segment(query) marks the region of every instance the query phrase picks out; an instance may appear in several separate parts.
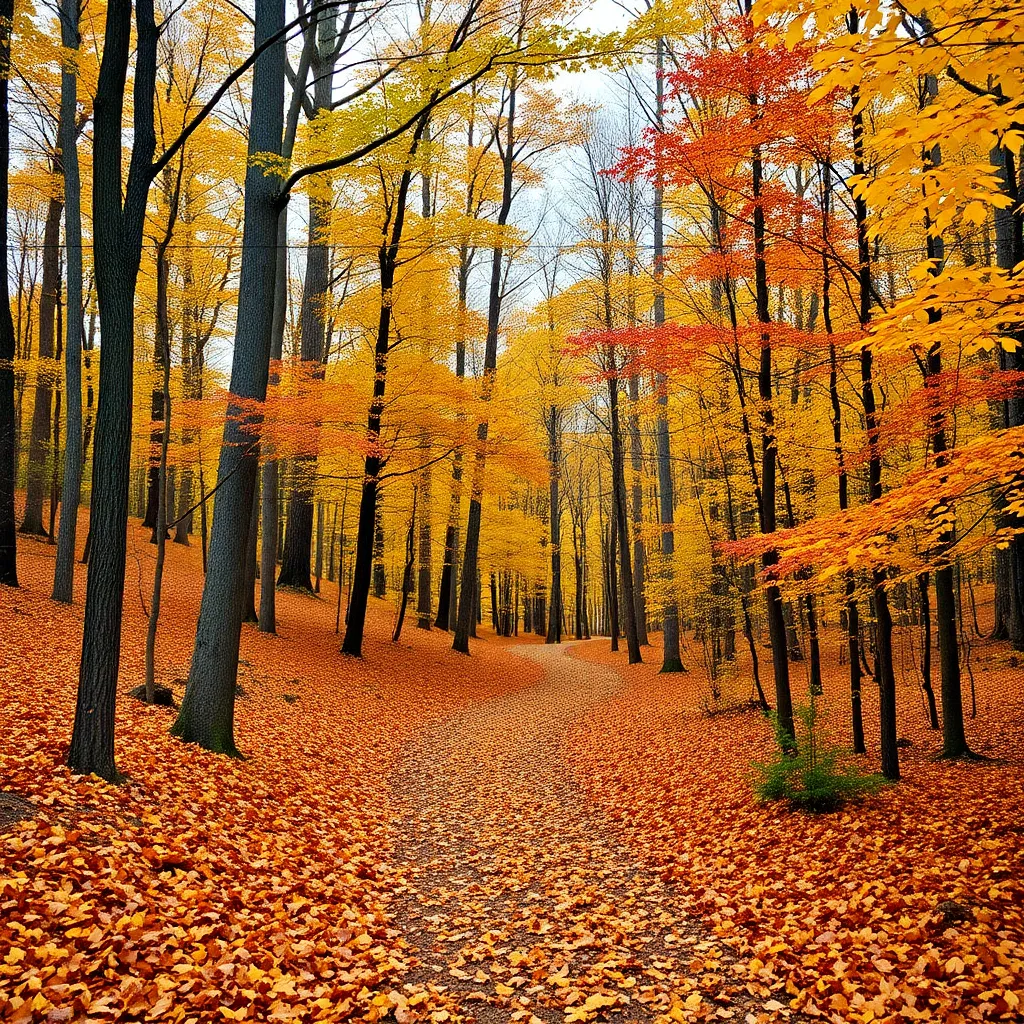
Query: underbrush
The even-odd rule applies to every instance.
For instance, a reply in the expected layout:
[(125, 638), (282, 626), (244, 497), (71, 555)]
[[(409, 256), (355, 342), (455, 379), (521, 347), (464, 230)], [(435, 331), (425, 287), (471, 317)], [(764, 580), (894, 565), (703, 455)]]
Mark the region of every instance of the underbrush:
[(846, 750), (828, 739), (824, 726), (824, 718), (813, 698), (810, 703), (794, 709), (797, 728), (796, 742), (783, 730), (775, 718), (776, 744), (773, 756), (767, 761), (752, 763), (758, 778), (754, 785), (755, 791), (762, 801), (787, 800), (791, 806), (810, 812), (821, 813), (836, 810), (848, 802), (877, 791), (884, 781), (880, 775), (863, 773), (849, 761)]

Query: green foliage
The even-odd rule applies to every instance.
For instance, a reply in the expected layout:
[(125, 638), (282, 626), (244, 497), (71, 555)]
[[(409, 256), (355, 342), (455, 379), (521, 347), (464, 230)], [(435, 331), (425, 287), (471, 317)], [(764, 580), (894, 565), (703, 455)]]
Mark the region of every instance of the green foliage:
[(775, 727), (777, 744), (772, 760), (752, 763), (758, 778), (754, 785), (755, 791), (762, 801), (785, 799), (794, 807), (811, 812), (826, 812), (835, 810), (848, 801), (876, 791), (884, 781), (880, 775), (865, 775), (846, 760), (843, 748), (830, 742), (825, 733), (822, 716), (813, 697), (811, 702), (795, 709), (798, 724), (795, 750), (792, 738), (782, 731), (776, 718)]

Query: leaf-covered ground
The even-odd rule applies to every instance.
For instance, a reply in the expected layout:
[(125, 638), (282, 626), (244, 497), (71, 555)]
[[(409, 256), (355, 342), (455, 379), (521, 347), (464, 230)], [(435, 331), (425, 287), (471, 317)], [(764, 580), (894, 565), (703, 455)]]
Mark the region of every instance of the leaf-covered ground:
[[(844, 814), (813, 818), (755, 805), (747, 779), (749, 760), (767, 746), (767, 726), (754, 714), (708, 717), (701, 713), (702, 675), (658, 676), (655, 664), (630, 669), (599, 640), (571, 651), (488, 640), (474, 645), (471, 660), (449, 652), (447, 635), (407, 626), (401, 645), (390, 645), (391, 604), (374, 606), (364, 661), (343, 659), (333, 632), (336, 589), (325, 583), (322, 599), (282, 592), (278, 637), (244, 627), (237, 732), (245, 762), (213, 756), (168, 737), (172, 711), (142, 705), (126, 694), (140, 679), (152, 559), (147, 532), (132, 525), (118, 718), (118, 761), (130, 780), (120, 788), (71, 775), (61, 766), (73, 714), (82, 607), (63, 608), (48, 600), (53, 549), (34, 541), (21, 545), (22, 589), (0, 594), (0, 1019), (18, 1021), (415, 1020), (505, 1022), (744, 1020), (1017, 1020), (1021, 1011), (1024, 684), (981, 685), (974, 734), (1001, 764), (934, 765), (935, 736), (923, 728), (914, 692), (903, 692), (905, 781)], [(199, 551), (170, 549), (157, 674), (181, 697), (201, 584)], [(967, 920), (945, 921), (938, 906), (948, 899), (967, 909)]]
[[(756, 804), (750, 788), (750, 761), (769, 752), (770, 733), (757, 712), (706, 716), (707, 687), (703, 674), (658, 676), (658, 662), (628, 668), (602, 645), (590, 644), (578, 656), (598, 665), (614, 664), (628, 682), (618, 695), (590, 712), (572, 737), (570, 746), (577, 782), (617, 825), (621, 838), (691, 895), (692, 904), (726, 948), (747, 961), (746, 988), (785, 1008), (838, 1021), (1024, 1020), (1024, 677), (995, 658), (992, 672), (977, 670), (978, 718), (968, 721), (969, 740), (996, 763), (949, 763), (933, 761), (940, 737), (929, 730), (916, 686), (900, 686), (900, 737), (911, 742), (900, 751), (903, 781), (843, 813), (811, 816)], [(847, 744), (848, 671), (826, 660), (825, 703), (831, 707), (829, 727)], [(866, 771), (877, 767), (877, 690), (865, 679)]]
[[(281, 592), (278, 637), (244, 627), (236, 735), (247, 761), (228, 761), (170, 738), (171, 710), (143, 705), (126, 694), (142, 677), (144, 629), (137, 578), (148, 601), (152, 559), (147, 532), (134, 525), (130, 539), (117, 751), (119, 768), (130, 778), (121, 788), (70, 775), (62, 765), (73, 717), (83, 605), (66, 609), (49, 601), (53, 549), (34, 542), (22, 543), (21, 590), (0, 592), (0, 788), (32, 801), (36, 814), (0, 833), (0, 1018), (7, 1020), (308, 1020), (371, 1019), (389, 1008), (387, 992), (402, 989), (407, 959), (386, 907), (396, 875), (384, 862), (393, 810), (388, 777), (397, 756), (429, 723), (488, 696), (529, 684), (540, 674), (496, 645), (475, 644), (473, 660), (450, 653), (444, 635), (407, 628), (408, 645), (387, 643), (391, 606), (376, 610), (363, 663), (342, 658), (334, 632), (334, 587), (324, 586), (325, 600)], [(201, 583), (199, 551), (169, 550), (157, 677), (170, 683), (186, 675)]]

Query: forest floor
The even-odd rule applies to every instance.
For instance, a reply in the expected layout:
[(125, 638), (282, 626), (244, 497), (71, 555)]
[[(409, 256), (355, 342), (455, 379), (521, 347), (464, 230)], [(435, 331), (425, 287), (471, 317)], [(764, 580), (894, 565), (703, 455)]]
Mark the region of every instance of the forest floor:
[[(558, 647), (486, 637), (472, 643), (470, 659), (450, 652), (448, 635), (407, 625), (400, 644), (389, 642), (394, 606), (373, 601), (363, 660), (342, 658), (334, 629), (337, 589), (325, 581), (321, 597), (280, 592), (278, 636), (243, 628), (237, 725), (242, 762), (211, 755), (170, 738), (171, 709), (141, 705), (127, 694), (140, 680), (154, 552), (136, 521), (130, 528), (117, 750), (124, 786), (71, 775), (62, 765), (73, 717), (85, 574), (80, 567), (74, 607), (49, 601), (54, 548), (32, 540), (20, 545), (21, 588), (0, 595), (0, 1021), (396, 1020), (505, 1022), (773, 1020), (1019, 1020), (1024, 1009), (1024, 676), (994, 652), (979, 652), (972, 743), (993, 762), (940, 764), (913, 685), (899, 691), (904, 781), (836, 815), (808, 816), (755, 803), (749, 763), (771, 747), (767, 724), (737, 701), (730, 713), (710, 714), (708, 679), (690, 653), (688, 675), (659, 676), (656, 647), (632, 668), (602, 640)], [(181, 698), (201, 590), (200, 551), (170, 545), (157, 660), (158, 678)], [(841, 739), (844, 669), (826, 658), (826, 698)], [(876, 708), (866, 688), (868, 749), (875, 750)], [(740, 661), (733, 689), (749, 687)]]

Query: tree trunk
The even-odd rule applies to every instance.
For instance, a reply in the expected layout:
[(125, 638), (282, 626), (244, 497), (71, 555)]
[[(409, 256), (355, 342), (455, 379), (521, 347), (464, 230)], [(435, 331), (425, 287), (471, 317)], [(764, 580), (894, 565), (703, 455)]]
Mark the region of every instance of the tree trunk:
[(314, 563), (314, 582), (313, 589), (316, 594), (320, 593), (323, 570), (324, 511), (323, 501), (318, 501), (316, 505), (316, 533)]
[[(429, 631), (431, 627), (432, 605), (432, 497), (431, 437), (426, 433), (420, 444), (424, 464), (419, 476), (419, 489), (421, 493), (421, 506), (418, 545), (419, 562), (416, 585), (417, 589), (417, 627)], [(424, 222), (429, 224), (434, 211), (432, 201), (430, 151), (430, 127), (428, 122), (424, 129), (424, 138), (427, 143), (427, 160), (421, 171), (421, 212)], [(431, 315), (428, 291), (424, 289), (421, 302), (421, 313), (425, 324), (429, 323)], [(429, 357), (431, 350), (431, 336), (427, 332), (421, 346), (422, 353)], [(429, 20), (429, 4), (424, 9), (424, 26)]]
[[(776, 528), (776, 484), (777, 454), (773, 405), (771, 337), (769, 327), (770, 319), (766, 261), (765, 220), (763, 201), (763, 169), (760, 151), (755, 145), (751, 162), (752, 170), (755, 303), (757, 320), (762, 326), (760, 362), (758, 376), (758, 393), (761, 404), (762, 433), (761, 488), (761, 534), (772, 534)], [(787, 650), (787, 638), (781, 594), (778, 585), (770, 584), (766, 589), (767, 614), (771, 644), (776, 696), (776, 714), (781, 732), (791, 740), (795, 736)], [(770, 570), (777, 560), (777, 552), (769, 549), (762, 558), (763, 569)], [(751, 96), (752, 117), (757, 118), (757, 96)]]
[(104, 46), (95, 99), (93, 125), (93, 220), (94, 262), (102, 339), (99, 398), (96, 420), (90, 531), (94, 542), (88, 572), (82, 651), (75, 719), (67, 761), (73, 772), (98, 775), (112, 782), (119, 779), (114, 757), (114, 717), (121, 635), (132, 432), (132, 404), (134, 357), (134, 291), (140, 261), (152, 157), (155, 147), (153, 112), (158, 38), (152, 0), (136, 0), (133, 154), (126, 184), (122, 178), (122, 116), (127, 69), (132, 46), (132, 0), (110, 0), (107, 8)]
[(385, 536), (383, 522), (383, 511), (378, 499), (375, 509), (375, 515), (373, 549), (373, 596), (378, 599), (382, 599), (386, 596), (387, 586), (387, 578), (385, 562)]
[[(53, 369), (46, 361), (53, 361), (55, 351), (55, 320), (60, 282), (60, 229), (63, 207), (62, 199), (51, 198), (48, 205), (43, 241), (42, 276), (39, 309), (36, 386), (29, 446), (25, 509), (20, 532), (33, 535), (46, 536), (42, 515), (43, 503), (48, 481), (47, 462), (50, 455)], [(61, 168), (54, 162), (53, 173), (56, 178)]]
[(351, 656), (361, 657), (366, 610), (372, 573), (375, 596), (383, 597), (385, 579), (383, 561), (384, 538), (379, 502), (381, 459), (379, 444), (386, 383), (392, 312), (392, 293), (404, 225), (413, 162), (429, 117), (429, 113), (418, 120), (407, 153), (407, 160), (394, 201), (394, 220), (389, 238), (381, 246), (378, 254), (381, 296), (375, 352), (375, 375), (367, 422), (368, 452), (364, 461), (364, 478), (359, 513), (354, 574), (349, 599), (347, 627), (341, 650)]
[[(65, 206), (66, 284), (65, 355), (66, 432), (61, 512), (52, 597), (63, 604), (73, 602), (75, 554), (78, 512), (81, 498), (83, 455), (82, 422), (82, 362), (83, 306), (81, 220), (81, 190), (76, 133), (77, 87), (77, 68), (72, 61), (62, 66), (61, 89), (60, 146), (64, 180)], [(77, 53), (79, 44), (79, 0), (61, 0), (61, 27), (63, 48)]]
[[(261, 519), (263, 524), (260, 553), (260, 602), (258, 616), (258, 629), (265, 633), (276, 633), (276, 585), (279, 545), (278, 535), (280, 524), (279, 464), (266, 442), (263, 447), (264, 462), (261, 485)], [(288, 298), (288, 270), (287, 265), (288, 209), (286, 204), (278, 215), (275, 257), (274, 296), (271, 326), (270, 360), (279, 361), (282, 357)], [(316, 21), (311, 21), (305, 30), (303, 46), (297, 66), (296, 75), (282, 136), (281, 151), (283, 160), (290, 162), (309, 71), (316, 45)], [(278, 378), (276, 373), (268, 379), (268, 384), (276, 384)]]
[(922, 627), (922, 648), (921, 657), (922, 687), (926, 697), (930, 728), (938, 730), (939, 726), (938, 714), (932, 680), (931, 665), (932, 644), (931, 629), (931, 614), (929, 594), (929, 572), (923, 572), (918, 577), (920, 608), (920, 616)]
[(646, 599), (645, 595), (646, 553), (642, 536), (643, 518), (643, 448), (637, 409), (639, 401), (639, 378), (634, 374), (629, 381), (630, 412), (628, 418), (632, 478), (631, 489), (631, 518), (633, 527), (632, 576), (637, 634), (640, 646), (649, 646)]
[(346, 633), (343, 641), (342, 652), (357, 657), (361, 657), (367, 603), (369, 595), (372, 571), (378, 484), (376, 477), (377, 469), (368, 455), (366, 462), (374, 471), (374, 476), (365, 475), (361, 493), (354, 557), (354, 567), (352, 572), (346, 616)]
[(612, 501), (619, 542), (620, 576), (622, 595), (621, 611), (627, 648), (629, 665), (642, 662), (638, 633), (626, 504), (626, 491), (624, 471), (624, 460), (618, 400), (618, 381), (616, 377), (615, 356), (613, 351), (610, 356), (612, 375), (608, 381), (612, 462)]
[[(1007, 639), (1015, 650), (1024, 652), (1024, 538), (1019, 533), (1012, 536), (1006, 551), (997, 551), (996, 602), (997, 617), (995, 635), (1001, 639)], [(1002, 190), (1011, 201), (1008, 208), (994, 210), (997, 266), (1011, 272), (1024, 260), (1024, 211), (1021, 207), (1021, 190), (1017, 160), (1011, 148), (1001, 147), (993, 155), (993, 163), (999, 168)], [(1014, 352), (999, 348), (1000, 369), (1012, 371), (1024, 371), (1024, 332), (1017, 331), (1013, 339), (1017, 343)], [(1009, 428), (1024, 425), (1024, 389), (1018, 386), (1016, 392), (1004, 405), (1004, 425)], [(1002, 524), (1020, 527), (1020, 517), (1003, 513), (1000, 517)]]
[(190, 535), (192, 528), (192, 515), (190, 511), (193, 501), (193, 475), (190, 467), (183, 467), (181, 474), (176, 513), (175, 514), (176, 522), (173, 542), (183, 546), (190, 546)]
[[(162, 599), (162, 586), (166, 552), (167, 529), (166, 525), (168, 465), (167, 460), (171, 420), (169, 326), (167, 320), (167, 301), (166, 276), (163, 276), (164, 286), (158, 286), (157, 309), (157, 344), (162, 348), (161, 407), (163, 418), (160, 455), (157, 470), (158, 474), (157, 513), (154, 531), (157, 554), (145, 650), (145, 687), (146, 703), (153, 704), (155, 695), (155, 651), (157, 632)], [(166, 262), (166, 243), (158, 253), (158, 276), (160, 266)], [(170, 242), (171, 223), (165, 241)]]
[[(318, 175), (310, 192), (306, 267), (300, 316), (300, 359), (314, 380), (323, 379), (327, 312), (330, 284), (329, 247), (332, 205), (331, 178), (328, 174), (325, 181)], [(310, 573), (313, 522), (313, 494), (317, 470), (316, 456), (302, 455), (295, 460), (292, 492), (289, 502), (285, 539), (278, 585), (313, 591)], [(312, 63), (313, 95), (313, 117), (330, 109), (337, 52), (337, 8), (329, 8), (319, 14), (317, 54)], [(319, 424), (312, 424), (311, 429), (318, 430)]]
[[(952, 759), (972, 756), (965, 735), (957, 626), (957, 614), (953, 565), (946, 564), (935, 570), (936, 626), (940, 665), (940, 689), (942, 709), (943, 758)], [(934, 412), (931, 424), (931, 442), (937, 468), (948, 464), (946, 418), (940, 402), (933, 402)], [(941, 235), (932, 234), (932, 226), (926, 212), (925, 219), (927, 253), (932, 274), (940, 274), (945, 262), (944, 242)], [(943, 373), (941, 344), (936, 342), (929, 351), (926, 360), (926, 387)], [(924, 79), (923, 104), (928, 105), (938, 98), (938, 78), (929, 74)], [(925, 170), (939, 166), (942, 161), (941, 149), (937, 144), (925, 157)], [(944, 557), (954, 539), (950, 529), (939, 536), (940, 556)], [(940, 308), (929, 308), (928, 323), (938, 323), (943, 315)]]
[[(147, 483), (146, 507), (142, 525), (152, 530), (150, 543), (157, 544), (157, 522), (160, 517), (159, 504), (161, 491), (159, 461), (160, 456), (154, 461), (152, 453), (155, 448), (158, 453), (162, 450), (166, 427), (162, 384), (156, 383), (152, 389), (150, 402), (151, 410), (150, 449)], [(166, 293), (168, 287), (169, 269), (167, 260), (158, 260), (156, 269), (157, 283), (157, 290)], [(160, 340), (156, 339), (154, 345), (154, 367), (161, 382), (163, 377), (164, 350)], [(165, 181), (169, 174), (170, 168), (164, 170)]]
[[(474, 455), (471, 497), (462, 564), (458, 612), (452, 648), (461, 653), (469, 654), (468, 640), (472, 623), (478, 576), (477, 562), (482, 511), (483, 480), (486, 460), (485, 446), (488, 438), (489, 422), (485, 415), (477, 428), (477, 445)], [(501, 305), (503, 246), (500, 242), (493, 248), (488, 297), (488, 315), (481, 396), (485, 410), (493, 394), (497, 372), (497, 354)], [(502, 161), (502, 197), (496, 221), (499, 237), (508, 220), (514, 193), (515, 132), (516, 126), (517, 82), (513, 71), (508, 94), (508, 114), (506, 119), (504, 145), (500, 149)]]
[[(880, 727), (882, 772), (886, 778), (896, 782), (900, 776), (897, 741), (896, 696), (892, 646), (892, 626), (884, 574), (876, 571), (873, 575), (876, 628), (875, 632), (878, 680), (880, 688)], [(882, 494), (881, 474), (880, 427), (874, 390), (872, 350), (866, 346), (860, 351), (861, 397), (865, 420), (869, 452), (869, 501), (875, 502)], [(858, 247), (858, 317), (861, 328), (867, 330), (872, 302), (871, 273), (871, 253), (868, 234), (867, 205), (860, 193), (853, 198)], [(859, 88), (855, 85), (850, 89), (854, 174), (862, 175), (866, 172), (863, 116), (859, 106), (860, 99)], [(847, 24), (851, 34), (857, 34), (859, 16), (855, 9), (848, 14)], [(854, 614), (850, 623), (858, 621)]]
[(538, 584), (536, 598), (536, 602), (534, 620), (534, 632), (540, 636), (546, 636), (548, 611), (546, 605), (546, 598)]
[[(661, 672), (686, 672), (681, 659), (679, 631), (679, 614), (674, 582), (674, 484), (672, 476), (670, 441), (668, 418), (668, 380), (664, 373), (656, 372), (657, 406), (656, 439), (658, 491), (664, 583), (668, 596), (663, 606), (663, 660)], [(657, 327), (665, 324), (664, 263), (664, 189), (659, 178), (654, 187), (654, 320)], [(665, 39), (659, 35), (656, 52), (656, 127), (662, 130), (664, 117), (664, 75)]]
[(406, 556), (403, 575), (400, 606), (392, 638), (394, 644), (399, 641), (403, 625), (413, 580), (413, 569), (415, 561), (415, 535), (417, 495), (416, 488), (414, 488), (412, 509), (406, 542)]
[[(172, 734), (209, 750), (238, 756), (234, 735), (234, 705), (246, 570), (238, 554), (252, 513), (259, 461), (256, 443), (242, 428), (230, 405), (223, 435), (218, 476), (219, 484), (210, 540), (208, 564), (188, 685)], [(245, 182), (245, 210), (236, 330), (229, 389), (232, 395), (264, 401), (267, 391), (273, 314), (278, 210), (275, 200), (279, 181), (250, 159)], [(252, 109), (248, 146), (250, 158), (258, 154), (281, 154), (285, 67), (285, 45), (283, 39), (267, 46), (256, 61), (252, 84)], [(255, 43), (257, 47), (283, 29), (284, 0), (256, 0)]]
[(242, 621), (246, 623), (258, 623), (258, 616), (255, 601), (255, 593), (257, 570), (259, 522), (261, 501), (259, 481), (259, 468), (257, 467), (256, 481), (250, 516), (246, 530), (246, 542), (243, 548), (245, 564), (244, 581), (242, 594), (243, 606)]
[[(9, 247), (4, 245), (0, 260), (0, 584), (17, 587), (16, 532), (15, 505), (17, 412), (15, 400), (14, 360), (16, 339), (10, 305), (8, 266)], [(14, 10), (13, 0), (0, 0), (0, 237), (8, 239), (10, 141), (9, 80), (11, 35)]]
[[(420, 473), (420, 486), (422, 493), (418, 543), (419, 547), (418, 555), (419, 559), (417, 579), (417, 627), (429, 631), (431, 627), (432, 605), (432, 540), (431, 523), (432, 501), (432, 477), (431, 468), (428, 464)], [(429, 457), (429, 446), (423, 450)]]
[(888, 599), (882, 574), (875, 573), (875, 607), (878, 648), (880, 701), (879, 708), (881, 739), (881, 766), (884, 777), (892, 781), (899, 780), (900, 774), (897, 740), (896, 709), (896, 688), (892, 655), (892, 622)]
[(562, 639), (562, 610), (563, 606), (561, 572), (561, 504), (560, 485), (561, 463), (561, 439), (560, 410), (553, 404), (548, 411), (549, 421), (549, 487), (551, 562), (551, 609), (546, 637), (546, 643), (560, 643)]
[[(618, 542), (618, 518), (613, 509), (610, 516), (606, 584), (607, 603), (611, 641), (611, 651), (619, 651), (619, 590), (616, 563)], [(612, 501), (614, 507), (614, 497)]]

